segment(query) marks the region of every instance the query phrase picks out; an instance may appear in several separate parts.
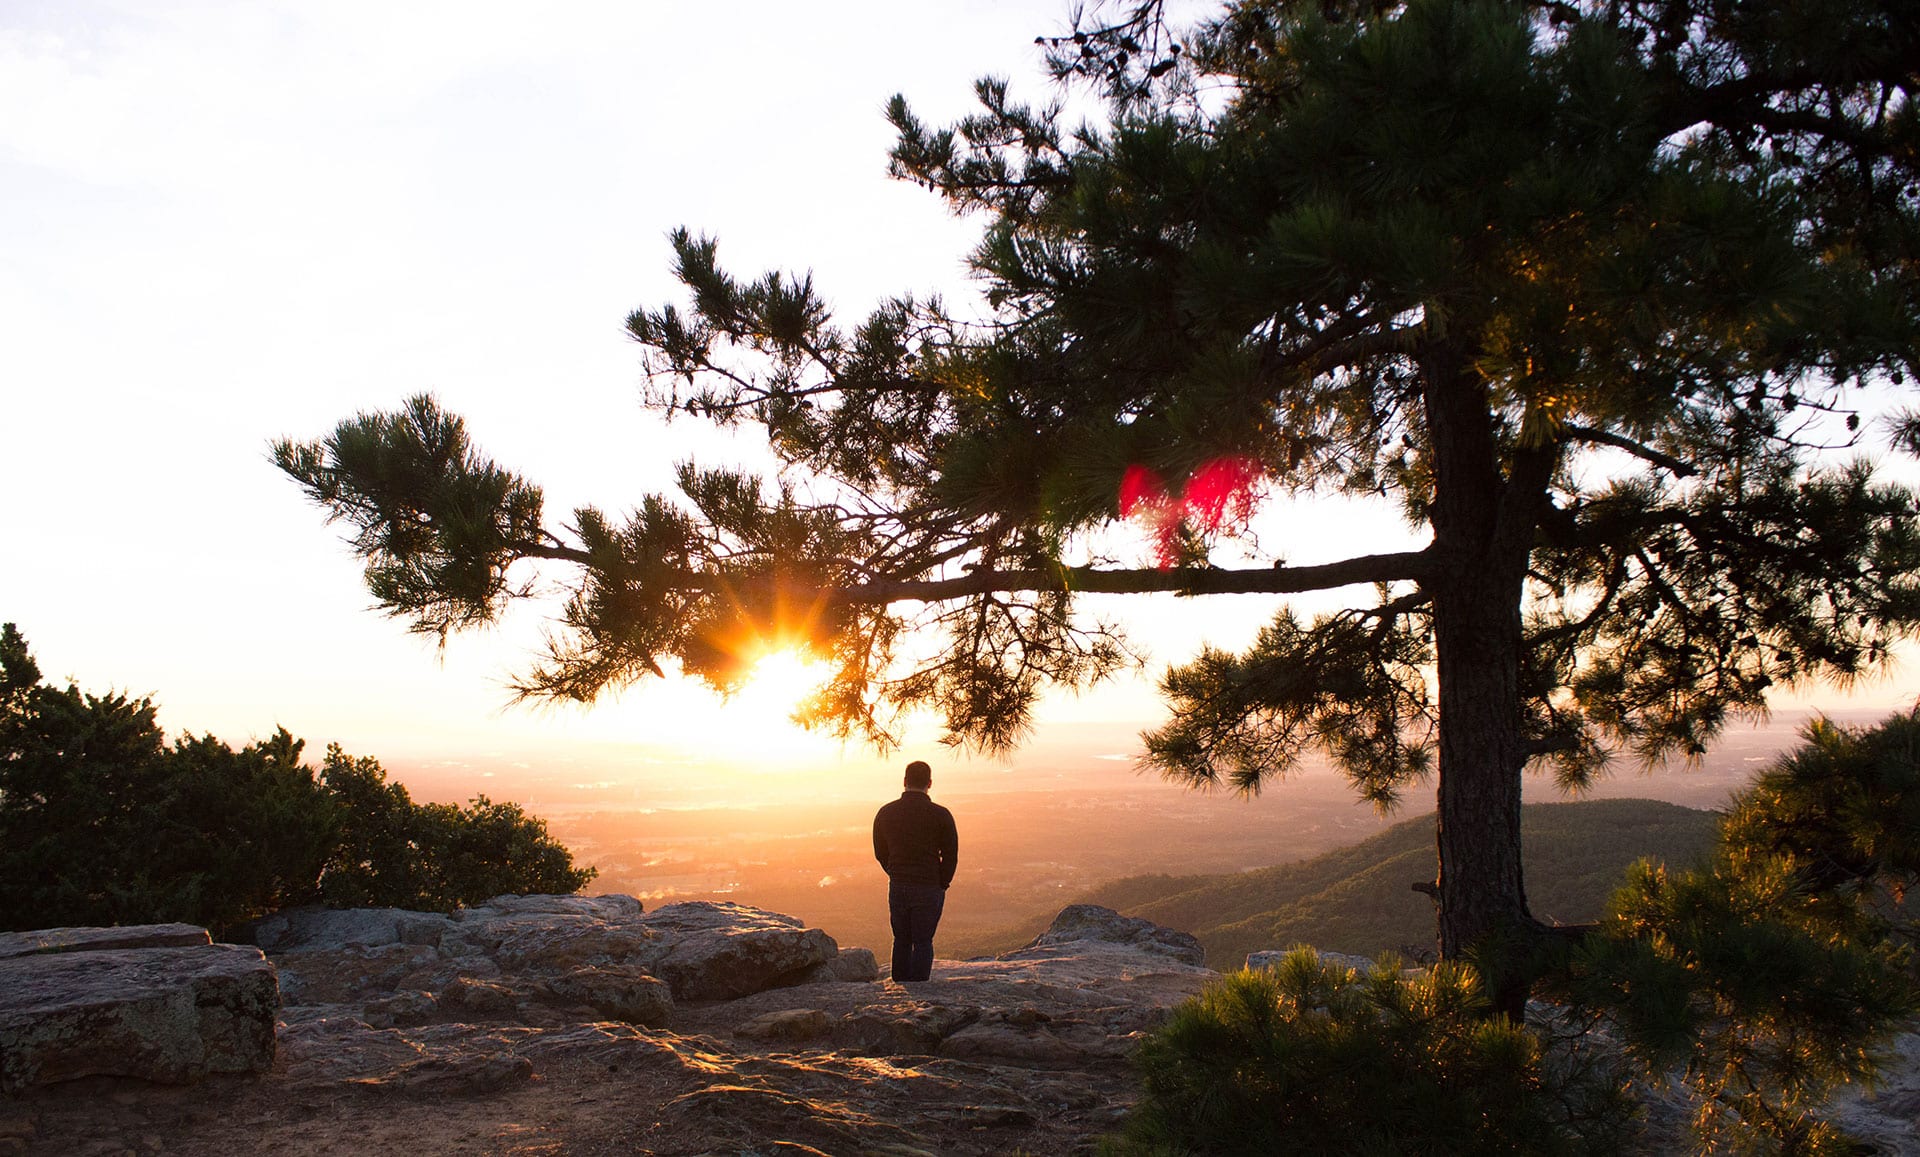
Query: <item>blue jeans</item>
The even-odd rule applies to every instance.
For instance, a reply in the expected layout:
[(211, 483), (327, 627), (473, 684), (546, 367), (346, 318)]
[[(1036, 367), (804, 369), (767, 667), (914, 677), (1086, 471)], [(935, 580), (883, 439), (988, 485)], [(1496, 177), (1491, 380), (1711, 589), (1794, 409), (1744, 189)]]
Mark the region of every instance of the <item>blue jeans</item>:
[(945, 890), (938, 885), (890, 882), (889, 901), (891, 927), (893, 934), (892, 979), (904, 982), (925, 981), (930, 978), (933, 956), (933, 938), (944, 907)]

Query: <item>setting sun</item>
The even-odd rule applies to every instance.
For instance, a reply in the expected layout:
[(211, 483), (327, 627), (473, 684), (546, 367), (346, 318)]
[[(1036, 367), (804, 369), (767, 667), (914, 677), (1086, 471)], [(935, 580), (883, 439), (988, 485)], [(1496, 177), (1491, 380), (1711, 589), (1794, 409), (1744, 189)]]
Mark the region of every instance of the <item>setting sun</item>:
[(729, 705), (787, 718), (792, 715), (807, 696), (831, 678), (831, 666), (791, 649), (769, 651), (754, 663), (751, 672), (739, 690), (729, 701)]

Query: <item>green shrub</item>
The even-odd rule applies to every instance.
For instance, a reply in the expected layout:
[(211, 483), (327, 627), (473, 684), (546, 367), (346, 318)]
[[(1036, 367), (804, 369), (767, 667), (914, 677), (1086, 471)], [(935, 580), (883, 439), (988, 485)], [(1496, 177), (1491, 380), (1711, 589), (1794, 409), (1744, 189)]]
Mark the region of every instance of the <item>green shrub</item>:
[(1144, 1044), (1138, 1057), (1145, 1094), (1112, 1152), (1122, 1154), (1559, 1154), (1611, 1152), (1631, 1120), (1630, 1107), (1608, 1075), (1548, 1062), (1537, 1036), (1503, 1019), (1488, 1017), (1488, 1002), (1472, 966), (1452, 962), (1405, 974), (1389, 959), (1366, 974), (1323, 962), (1310, 948), (1291, 952), (1275, 970), (1231, 973), (1176, 1009), (1169, 1023)]
[(47, 686), (15, 626), (0, 627), (0, 929), (179, 921), (223, 929), (284, 906), (320, 902), (341, 906), (380, 905), (445, 910), (505, 892), (573, 892), (593, 877), (593, 869), (578, 869), (540, 821), (517, 806), (477, 797), (470, 806), (418, 805), (370, 758), (354, 759), (332, 746), (319, 773), (299, 762), (303, 744), (285, 730), (236, 751), (208, 735), (165, 742), (151, 701)]
[(1732, 802), (1710, 865), (1682, 873), (1640, 864), (1614, 896), (1599, 936), (1589, 937), (1548, 980), (1549, 991), (1615, 1030), (1653, 1080), (1676, 1074), (1695, 1105), (1693, 1125), (1703, 1152), (1846, 1154), (1857, 1150), (1819, 1111), (1832, 1092), (1843, 1084), (1870, 1084), (1877, 1073), (1881, 1047), (1920, 1011), (1920, 999), (1896, 901), (1920, 866), (1920, 714), (1906, 712), (1865, 731), (1819, 721), (1808, 728), (1801, 746), (1784, 756)]
[(544, 821), (526, 814), (516, 803), (495, 803), (482, 794), (467, 806), (413, 803), (404, 785), (387, 782), (379, 762), (369, 757), (352, 758), (335, 745), (329, 747), (320, 775), (325, 790), (339, 805), (339, 824), (334, 845), (319, 877), (319, 901), (334, 907), (386, 906), (446, 911), (508, 892), (572, 893), (594, 877), (594, 869), (576, 869), (566, 848), (551, 839)]
[(1905, 949), (1883, 939), (1865, 940), (1808, 917), (1822, 907), (1783, 858), (1677, 873), (1643, 865), (1619, 892), (1600, 936), (1587, 938), (1549, 988), (1617, 1031), (1651, 1081), (1676, 1076), (1695, 1106), (1693, 1125), (1703, 1152), (1850, 1154), (1858, 1150), (1819, 1113), (1828, 1096), (1843, 1083), (1871, 1083), (1878, 1067), (1874, 1045), (1888, 1037), (1918, 1009)]
[(1577, 941), (1541, 937), (1541, 994), (1562, 1005), (1550, 1038), (1489, 1015), (1476, 973), (1458, 962), (1404, 977), (1387, 965), (1364, 977), (1324, 965), (1310, 951), (1296, 952), (1272, 975), (1237, 973), (1186, 1005), (1140, 1051), (1145, 1095), (1115, 1152), (1168, 1154), (1617, 1152), (1629, 1139), (1625, 1080), (1678, 1085), (1691, 1099), (1698, 1152), (1837, 1156), (1860, 1150), (1820, 1112), (1837, 1087), (1874, 1081), (1884, 1045), (1920, 1012), (1904, 895), (1920, 875), (1920, 708), (1863, 731), (1820, 722), (1731, 805), (1706, 866), (1679, 872), (1644, 861), (1629, 871), (1597, 930)]

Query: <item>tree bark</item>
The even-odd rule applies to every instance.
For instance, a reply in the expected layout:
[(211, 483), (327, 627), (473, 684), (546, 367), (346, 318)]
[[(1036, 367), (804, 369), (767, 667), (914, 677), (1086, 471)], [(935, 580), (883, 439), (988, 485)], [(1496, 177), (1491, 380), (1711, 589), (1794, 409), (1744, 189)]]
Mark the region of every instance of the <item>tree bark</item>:
[(1515, 968), (1500, 966), (1508, 951), (1522, 951), (1536, 926), (1526, 907), (1521, 838), (1521, 782), (1526, 756), (1522, 737), (1519, 663), (1526, 564), (1539, 505), (1528, 490), (1544, 492), (1550, 462), (1516, 460), (1512, 476), (1503, 474), (1494, 417), (1484, 388), (1448, 350), (1427, 350), (1421, 358), (1435, 475), (1434, 550), (1437, 572), (1423, 584), (1433, 600), (1439, 707), (1437, 853), (1438, 940), (1442, 958), (1457, 959), (1473, 948), (1487, 951), (1497, 1010), (1516, 1016), (1524, 1008), (1526, 981)]
[(1519, 615), (1517, 599), (1505, 597), (1506, 584), (1495, 574), (1478, 579), (1464, 576), (1435, 592), (1435, 622), (1440, 714), (1438, 769), (1439, 940), (1442, 957), (1454, 958), (1490, 936), (1521, 931), (1532, 923), (1526, 907), (1521, 842), (1521, 776), (1525, 759), (1518, 724), (1518, 665)]

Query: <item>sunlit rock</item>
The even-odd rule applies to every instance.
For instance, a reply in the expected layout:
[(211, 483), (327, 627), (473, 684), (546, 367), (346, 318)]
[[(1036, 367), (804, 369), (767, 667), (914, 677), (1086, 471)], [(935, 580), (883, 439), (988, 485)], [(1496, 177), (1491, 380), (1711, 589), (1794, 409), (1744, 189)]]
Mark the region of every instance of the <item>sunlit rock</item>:
[(527, 1083), (534, 1076), (534, 1065), (527, 1058), (509, 1053), (480, 1053), (429, 1057), (405, 1064), (389, 1072), (348, 1082), (359, 1087), (399, 1095), (428, 1098), (456, 1095), (487, 1095)]
[[(1215, 973), (1180, 959), (1178, 939), (1126, 922), (1074, 915), (1038, 944), (993, 960), (937, 961), (931, 982), (907, 986), (879, 980), (871, 951), (846, 948), (794, 918), (735, 904), (678, 904), (650, 913), (622, 898), (502, 898), (447, 918), (310, 919), (282, 942), (300, 946), (274, 957), (297, 1000), (281, 1010), (278, 1063), (259, 1085), (221, 1085), (222, 1108), (155, 1133), (165, 1151), (245, 1152), (257, 1147), (261, 1121), (295, 1124), (289, 1106), (323, 1105), (339, 1150), (398, 1151), (459, 1121), (460, 1137), (503, 1139), (498, 1122), (532, 1103), (557, 1107), (517, 1119), (516, 1145), (586, 1151), (865, 1153), (894, 1157), (1073, 1152), (1114, 1124), (1135, 1088), (1127, 1060), (1143, 1035)], [(72, 1151), (118, 1152), (125, 1142), (103, 1117), (40, 1103), (39, 1136), (73, 1139)], [(682, 997), (679, 987), (740, 995)]]
[(200, 943), (184, 946), (89, 948), (90, 944), (179, 940), (182, 926), (170, 925), (157, 929), (62, 929), (39, 935), (42, 949), (26, 952), (21, 941), (9, 941), (16, 954), (0, 959), (0, 1092), (94, 1075), (126, 1076), (167, 1083), (188, 1083), (214, 1073), (260, 1072), (271, 1066), (275, 1053), (275, 1011), (280, 1003), (275, 971), (257, 948), (208, 944), (199, 930)]
[(650, 962), (653, 972), (669, 983), (677, 1000), (727, 1000), (775, 987), (800, 983), (815, 966), (837, 959), (839, 946), (822, 929), (809, 928), (793, 917), (736, 904), (698, 901), (668, 905), (639, 919), (646, 928), (659, 934), (665, 950)]
[(587, 1006), (601, 1017), (640, 1025), (664, 1025), (673, 1009), (672, 995), (667, 984), (634, 965), (583, 966), (541, 984), (541, 994), (551, 1000)]
[(1049, 927), (1022, 949), (1007, 956), (1016, 957), (1033, 950), (1049, 950), (1076, 943), (1093, 943), (1115, 945), (1141, 952), (1159, 955), (1190, 965), (1201, 966), (1205, 964), (1205, 950), (1193, 935), (1156, 924), (1143, 918), (1123, 916), (1111, 908), (1078, 903), (1063, 909)]
[(586, 1007), (599, 1016), (657, 1025), (668, 1016), (675, 1000), (727, 999), (800, 982), (869, 982), (878, 972), (868, 949), (841, 950), (825, 933), (790, 917), (736, 904), (687, 903), (647, 913), (636, 899), (624, 896), (505, 896), (448, 917), (382, 908), (340, 913), (307, 908), (256, 923), (255, 937), (278, 947), (289, 991), (305, 1006), (363, 1005), (374, 1022), (395, 1025), (427, 1014), (380, 1004), (384, 994), (410, 990), (440, 994), (432, 1017), (491, 1020), (529, 1015), (528, 995), (557, 1007)]

